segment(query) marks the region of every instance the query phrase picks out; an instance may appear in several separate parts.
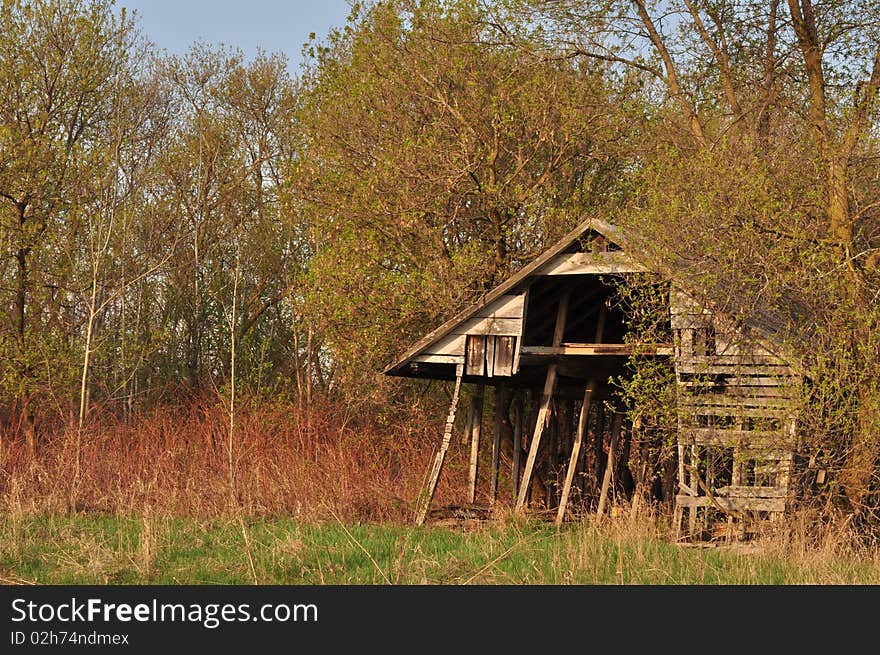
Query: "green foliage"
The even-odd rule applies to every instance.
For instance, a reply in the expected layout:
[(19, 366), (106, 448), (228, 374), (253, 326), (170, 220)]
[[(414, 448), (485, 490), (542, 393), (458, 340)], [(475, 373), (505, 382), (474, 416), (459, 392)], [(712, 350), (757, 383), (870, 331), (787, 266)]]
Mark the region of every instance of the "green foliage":
[[(591, 208), (606, 205), (615, 198), (615, 174), (622, 160), (614, 135), (629, 119), (602, 78), (602, 66), (584, 66), (532, 55), (518, 45), (504, 43), (505, 35), (493, 26), (490, 9), (475, 1), (453, 2), (382, 2), (363, 8), (317, 52), (306, 72), (307, 93), (301, 119), (303, 147), (292, 176), (319, 241), (310, 264), (312, 291), (307, 303), (327, 332), (339, 376), (353, 382), (381, 368), (408, 341), (528, 261)], [(372, 374), (362, 384), (373, 386)]]

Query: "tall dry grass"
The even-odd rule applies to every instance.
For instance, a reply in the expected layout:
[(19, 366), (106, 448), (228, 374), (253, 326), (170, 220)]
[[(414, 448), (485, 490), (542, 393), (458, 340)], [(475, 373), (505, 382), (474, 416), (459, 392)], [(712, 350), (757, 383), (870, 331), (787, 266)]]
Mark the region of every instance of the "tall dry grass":
[[(414, 407), (411, 414), (383, 424), (375, 418), (347, 416), (343, 407), (326, 402), (305, 407), (290, 403), (253, 403), (237, 412), (234, 440), (234, 477), (235, 503), (231, 502), (228, 460), (228, 415), (221, 404), (194, 401), (153, 409), (130, 422), (107, 415), (93, 419), (82, 434), (82, 468), (78, 480), (74, 480), (75, 428), (66, 425), (42, 430), (32, 454), (26, 441), (12, 432), (0, 433), (0, 508), (14, 515), (80, 511), (116, 514), (167, 514), (193, 516), (223, 516), (231, 512), (268, 515), (280, 514), (305, 520), (330, 518), (377, 521), (412, 519), (412, 504), (421, 487), (437, 437), (438, 423)], [(459, 502), (463, 469), (452, 464), (445, 474), (438, 493), (438, 501)]]

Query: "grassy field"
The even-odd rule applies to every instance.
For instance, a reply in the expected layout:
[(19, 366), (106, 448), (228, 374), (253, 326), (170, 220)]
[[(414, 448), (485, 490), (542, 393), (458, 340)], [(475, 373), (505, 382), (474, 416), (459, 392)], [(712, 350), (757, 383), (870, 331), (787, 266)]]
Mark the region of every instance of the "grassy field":
[(478, 584), (880, 584), (880, 557), (843, 555), (817, 542), (758, 543), (746, 546), (700, 548), (675, 545), (665, 538), (660, 528), (644, 523), (570, 524), (559, 530), (546, 524), (523, 520), (498, 522), (488, 525), (413, 528), (390, 524), (302, 523), (283, 518), (200, 519), (151, 516), (141, 517), (77, 517), (45, 516), (5, 516), (0, 524), (0, 583), (108, 584)]

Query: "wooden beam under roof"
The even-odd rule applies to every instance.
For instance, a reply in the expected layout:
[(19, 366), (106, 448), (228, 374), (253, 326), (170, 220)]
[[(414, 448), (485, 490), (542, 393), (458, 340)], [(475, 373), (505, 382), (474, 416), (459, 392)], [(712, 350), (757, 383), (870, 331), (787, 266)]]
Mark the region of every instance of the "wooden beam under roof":
[(523, 346), (522, 355), (558, 356), (562, 355), (585, 356), (610, 355), (618, 356), (636, 354), (667, 356), (673, 355), (673, 346), (669, 344), (598, 344), (564, 343), (559, 346)]

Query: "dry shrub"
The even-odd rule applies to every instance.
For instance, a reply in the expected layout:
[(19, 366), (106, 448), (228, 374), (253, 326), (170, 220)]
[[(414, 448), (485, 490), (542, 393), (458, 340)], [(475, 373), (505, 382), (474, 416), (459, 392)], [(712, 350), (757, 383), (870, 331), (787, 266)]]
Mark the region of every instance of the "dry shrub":
[[(367, 417), (350, 418), (341, 404), (318, 402), (306, 407), (291, 403), (246, 403), (237, 412), (234, 439), (234, 478), (235, 502), (231, 502), (227, 457), (229, 417), (222, 404), (196, 401), (156, 408), (128, 422), (110, 415), (94, 418), (82, 434), (82, 470), (74, 485), (75, 428), (63, 426), (43, 430), (32, 457), (23, 438), (0, 434), (0, 508), (18, 514), (66, 512), (70, 510), (114, 514), (166, 514), (194, 516), (217, 516), (238, 513), (291, 516), (309, 520), (332, 518), (370, 521), (411, 520), (413, 503), (423, 483), (441, 424), (417, 407), (393, 422)], [(438, 502), (451, 499), (462, 487), (461, 472), (452, 466), (438, 488)]]

